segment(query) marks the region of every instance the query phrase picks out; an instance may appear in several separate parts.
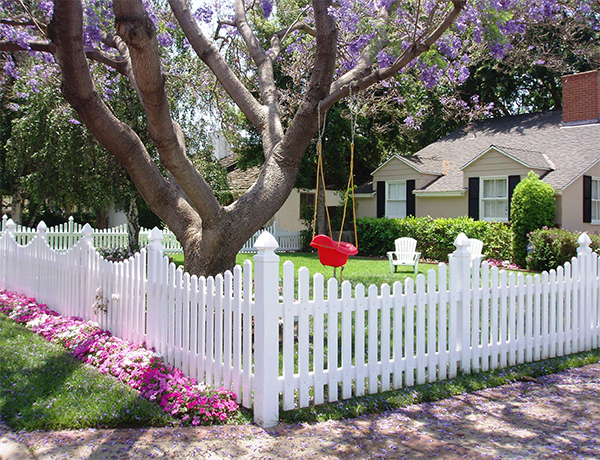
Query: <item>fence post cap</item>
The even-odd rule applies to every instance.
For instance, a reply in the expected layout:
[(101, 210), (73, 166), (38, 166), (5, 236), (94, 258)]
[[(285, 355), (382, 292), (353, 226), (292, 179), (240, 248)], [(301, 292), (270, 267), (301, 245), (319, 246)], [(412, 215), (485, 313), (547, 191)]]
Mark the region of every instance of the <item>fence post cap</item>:
[(591, 243), (591, 240), (589, 236), (586, 232), (583, 232), (578, 238), (577, 242), (579, 246), (577, 250), (577, 254), (590, 254), (593, 250), (589, 247)]
[(14, 232), (15, 228), (16, 228), (16, 224), (11, 217), (6, 223), (7, 230), (10, 232)]
[(157, 227), (154, 227), (150, 232), (148, 238), (150, 242), (159, 241), (163, 240), (163, 234), (161, 230)]
[(74, 217), (73, 216), (69, 216), (68, 220), (72, 222), (74, 219)]
[(44, 221), (40, 221), (36, 228), (38, 232), (43, 233), (45, 233), (46, 232), (48, 228)]
[(254, 247), (260, 251), (273, 251), (279, 247), (279, 245), (276, 239), (272, 234), (267, 231), (263, 231), (259, 236), (255, 242)]
[(83, 226), (82, 231), (82, 233), (84, 238), (91, 238), (93, 234), (93, 230), (89, 223), (87, 223)]

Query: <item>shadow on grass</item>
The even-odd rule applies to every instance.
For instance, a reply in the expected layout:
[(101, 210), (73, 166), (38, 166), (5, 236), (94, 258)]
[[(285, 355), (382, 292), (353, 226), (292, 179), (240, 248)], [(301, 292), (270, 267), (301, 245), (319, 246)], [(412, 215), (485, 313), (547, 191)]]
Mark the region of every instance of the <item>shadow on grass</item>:
[(5, 318), (0, 316), (0, 415), (13, 429), (36, 430), (101, 427), (163, 426), (175, 423), (174, 419), (166, 415), (158, 405), (144, 399), (135, 391), (116, 379), (102, 374), (98, 370), (80, 362), (62, 348), (49, 343), (23, 327)]

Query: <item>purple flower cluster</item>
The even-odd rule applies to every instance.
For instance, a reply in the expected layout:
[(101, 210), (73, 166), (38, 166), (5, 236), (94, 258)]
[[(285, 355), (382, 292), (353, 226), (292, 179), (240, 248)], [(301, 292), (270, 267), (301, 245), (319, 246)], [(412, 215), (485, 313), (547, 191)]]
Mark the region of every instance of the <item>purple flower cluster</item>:
[(98, 324), (75, 317), (63, 317), (43, 304), (37, 304), (34, 299), (2, 289), (0, 289), (0, 312), (6, 315), (13, 320), (24, 325), (47, 340), (61, 345), (73, 353), (76, 358), (98, 368), (101, 372), (115, 377), (139, 392), (145, 398), (156, 401), (168, 413), (180, 419), (182, 423), (196, 426), (223, 423), (236, 416), (239, 406), (235, 401), (236, 395), (225, 388), (211, 389), (197, 383), (195, 379), (187, 377), (179, 370), (165, 363), (150, 350), (141, 345), (137, 345), (114, 337), (107, 331), (100, 329)]

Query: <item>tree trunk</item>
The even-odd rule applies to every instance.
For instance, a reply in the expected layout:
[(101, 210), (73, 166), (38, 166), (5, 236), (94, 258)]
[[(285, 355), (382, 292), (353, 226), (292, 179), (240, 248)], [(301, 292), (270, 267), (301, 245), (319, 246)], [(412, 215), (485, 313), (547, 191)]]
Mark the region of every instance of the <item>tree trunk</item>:
[(129, 251), (132, 255), (139, 251), (139, 233), (140, 229), (139, 220), (139, 205), (137, 197), (131, 197), (127, 211), (128, 246)]
[(326, 235), (331, 237), (327, 217), (327, 210), (325, 196), (326, 190), (322, 189), (324, 188), (320, 186), (318, 196), (316, 197), (317, 215), (317, 224), (316, 233)]

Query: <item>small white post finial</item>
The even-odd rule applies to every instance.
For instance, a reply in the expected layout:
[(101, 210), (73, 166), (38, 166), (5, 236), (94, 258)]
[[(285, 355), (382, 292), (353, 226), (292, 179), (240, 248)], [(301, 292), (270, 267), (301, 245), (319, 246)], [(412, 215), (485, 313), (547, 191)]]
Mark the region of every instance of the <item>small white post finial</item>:
[(592, 249), (590, 248), (591, 240), (589, 236), (586, 232), (583, 232), (578, 238), (577, 242), (578, 244), (577, 254), (578, 256), (584, 254), (590, 254), (592, 253)]
[(44, 239), (48, 238), (47, 237), (47, 232), (48, 228), (44, 221), (40, 221), (36, 228), (39, 236)]

